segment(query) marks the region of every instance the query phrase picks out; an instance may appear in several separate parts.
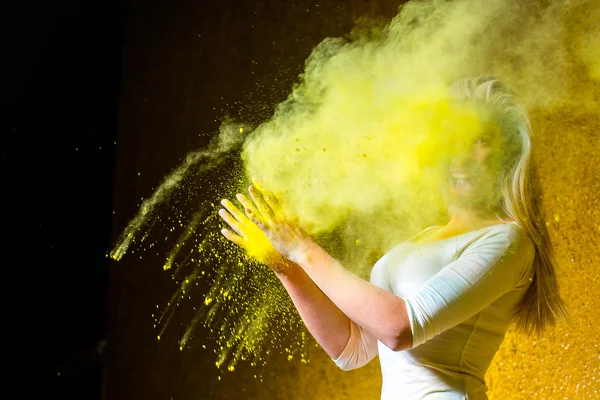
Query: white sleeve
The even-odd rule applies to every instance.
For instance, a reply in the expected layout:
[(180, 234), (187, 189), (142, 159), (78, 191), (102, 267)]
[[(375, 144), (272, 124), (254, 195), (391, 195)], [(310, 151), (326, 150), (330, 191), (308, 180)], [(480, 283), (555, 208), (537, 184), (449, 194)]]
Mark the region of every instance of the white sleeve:
[(372, 360), (378, 353), (378, 348), (377, 339), (373, 336), (364, 331), (361, 327), (351, 320), (350, 321), (350, 336), (347, 344), (340, 356), (334, 361), (339, 368), (346, 371), (362, 367)]
[[(334, 361), (339, 368), (346, 371), (362, 367), (372, 360), (378, 353), (378, 342), (376, 337), (366, 332), (357, 324), (350, 319), (350, 337), (341, 355)], [(371, 271), (371, 282), (376, 281), (381, 285), (384, 280), (386, 258), (382, 258), (375, 263)]]
[(492, 229), (481, 238), (472, 243), (460, 256), (457, 260), (444, 267), (441, 271), (432, 277), (413, 294), (405, 298), (413, 338), (412, 349), (471, 317), (520, 284), (524, 279), (528, 279), (535, 255), (535, 248), (523, 229), (519, 225), (506, 224), (497, 229)]

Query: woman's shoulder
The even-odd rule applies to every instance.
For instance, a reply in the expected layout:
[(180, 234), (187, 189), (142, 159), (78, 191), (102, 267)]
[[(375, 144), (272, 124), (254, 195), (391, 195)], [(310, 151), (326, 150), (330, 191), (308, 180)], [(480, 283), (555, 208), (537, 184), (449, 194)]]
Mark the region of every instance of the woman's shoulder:
[(520, 225), (514, 221), (509, 221), (507, 222), (503, 222), (489, 227), (488, 235), (490, 236), (505, 235), (512, 239), (528, 238), (527, 231)]
[(383, 263), (393, 258), (397, 257), (407, 251), (411, 248), (429, 233), (442, 226), (431, 226), (421, 230), (417, 233), (402, 240), (394, 245), (386, 251), (384, 255), (377, 261)]
[(516, 251), (523, 252), (532, 252), (535, 248), (531, 239), (526, 229), (525, 229), (515, 221), (512, 221), (490, 226), (488, 230), (477, 240), (478, 244), (483, 244), (488, 243), (494, 245), (500, 249), (510, 250), (512, 252)]
[(444, 226), (440, 225), (433, 225), (426, 228), (419, 231), (419, 232), (403, 241), (400, 245), (408, 243), (418, 242), (433, 232), (442, 228)]

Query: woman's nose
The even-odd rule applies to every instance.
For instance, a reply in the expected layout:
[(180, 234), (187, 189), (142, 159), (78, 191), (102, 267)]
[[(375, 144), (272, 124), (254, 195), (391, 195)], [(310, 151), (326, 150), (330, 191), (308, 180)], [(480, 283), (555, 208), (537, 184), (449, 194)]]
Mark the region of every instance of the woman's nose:
[(462, 168), (467, 167), (471, 164), (473, 163), (473, 156), (472, 151), (466, 152), (468, 151), (464, 151), (455, 155), (455, 156), (452, 160), (451, 164), (453, 167)]

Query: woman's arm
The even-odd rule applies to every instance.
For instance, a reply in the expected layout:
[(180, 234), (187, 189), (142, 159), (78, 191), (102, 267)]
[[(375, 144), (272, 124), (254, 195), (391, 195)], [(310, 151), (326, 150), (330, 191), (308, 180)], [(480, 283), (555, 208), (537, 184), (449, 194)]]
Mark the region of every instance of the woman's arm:
[(413, 347), (421, 345), (434, 337), (477, 314), (504, 295), (514, 290), (519, 290), (530, 285), (534, 274), (535, 247), (524, 229), (513, 222), (496, 226), (465, 249), (457, 260), (449, 264), (423, 284), (416, 292), (405, 298), (410, 311), (413, 330)]
[[(245, 208), (245, 216), (263, 232), (274, 249), (284, 257), (296, 264), (300, 265), (306, 274), (333, 304), (367, 333), (376, 338), (391, 349), (397, 351), (410, 348), (412, 341), (412, 334), (406, 305), (403, 299), (360, 278), (346, 269), (322, 248), (294, 222), (288, 217), (276, 198), (269, 194), (263, 194), (253, 185), (248, 189), (254, 204), (251, 204), (245, 196), (238, 194), (237, 198)], [(231, 207), (229, 203), (223, 202), (227, 209)], [(235, 214), (239, 211), (231, 209)]]
[(505, 294), (516, 288), (522, 288), (532, 280), (535, 248), (524, 230), (516, 224), (502, 224), (493, 229), (466, 249), (457, 260), (446, 266), (432, 277), (413, 294), (403, 299), (370, 284), (353, 275), (317, 245), (307, 246), (295, 255), (296, 261), (316, 284), (347, 316), (376, 337), (389, 348), (396, 351), (413, 348), (427, 341), (478, 313)]
[(408, 349), (412, 347), (412, 334), (406, 305), (403, 299), (362, 279), (350, 272), (318, 245), (315, 243), (296, 254), (295, 260), (314, 283), (340, 310), (365, 331), (376, 338), (393, 351), (398, 351)]
[(394, 351), (413, 348), (476, 314), (516, 286), (526, 284), (525, 280), (531, 272), (536, 250), (523, 229), (517, 225), (502, 224), (466, 249), (457, 260), (448, 265), (430, 279), (415, 293), (404, 299), (359, 278), (347, 270), (295, 224), (282, 215), (275, 198), (268, 195), (264, 197), (251, 185), (249, 193), (259, 209), (246, 207), (246, 214), (266, 236), (269, 241), (280, 254), (300, 266), (319, 289), (352, 321)]
[(315, 284), (303, 270), (300, 266), (288, 260), (284, 260), (285, 265), (281, 268), (274, 268), (278, 277), (287, 291), (308, 330), (330, 357), (335, 360), (342, 354), (350, 338), (350, 320)]
[[(243, 248), (270, 267), (283, 284), (309, 331), (322, 347), (341, 369), (347, 370), (360, 367), (374, 358), (377, 353), (377, 343), (375, 338), (365, 332), (354, 322), (349, 319), (312, 281), (300, 266), (285, 258), (272, 246), (264, 235), (252, 221), (227, 200), (223, 200), (222, 204), (229, 212), (222, 209), (218, 213), (233, 230), (222, 229), (222, 233), (227, 239)], [(252, 204), (242, 195), (237, 195), (240, 202), (247, 208), (253, 208)]]

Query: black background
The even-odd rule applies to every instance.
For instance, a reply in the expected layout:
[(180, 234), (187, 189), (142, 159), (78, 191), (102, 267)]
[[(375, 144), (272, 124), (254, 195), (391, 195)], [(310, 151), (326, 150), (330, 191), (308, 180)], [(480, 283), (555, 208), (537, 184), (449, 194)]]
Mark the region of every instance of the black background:
[(11, 10), (4, 9), (4, 68), (5, 124), (1, 150), (2, 200), (4, 219), (3, 262), (5, 290), (5, 308), (4, 329), (10, 336), (5, 342), (5, 353), (12, 357), (4, 363), (11, 372), (9, 383), (14, 385), (13, 398), (66, 398), (93, 399), (101, 397), (102, 346), (106, 333), (106, 302), (108, 278), (106, 252), (110, 245), (113, 178), (123, 35), (122, 22), (122, 5), (116, 1), (62, 1), (48, 2), (14, 1)]

